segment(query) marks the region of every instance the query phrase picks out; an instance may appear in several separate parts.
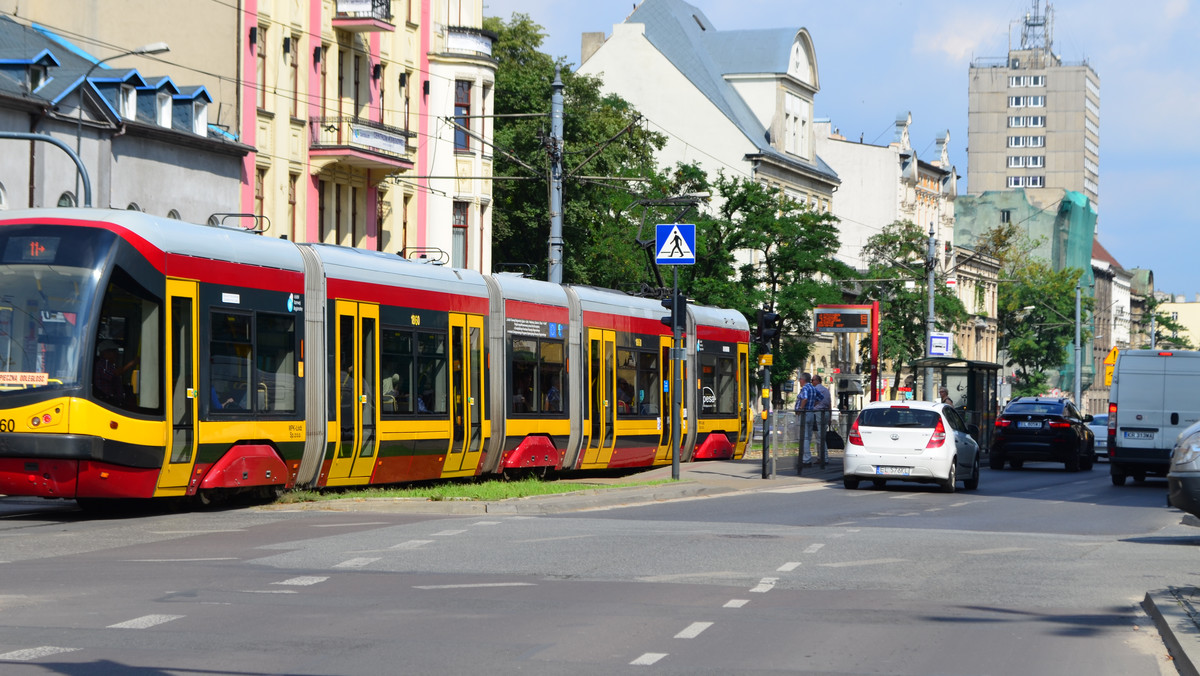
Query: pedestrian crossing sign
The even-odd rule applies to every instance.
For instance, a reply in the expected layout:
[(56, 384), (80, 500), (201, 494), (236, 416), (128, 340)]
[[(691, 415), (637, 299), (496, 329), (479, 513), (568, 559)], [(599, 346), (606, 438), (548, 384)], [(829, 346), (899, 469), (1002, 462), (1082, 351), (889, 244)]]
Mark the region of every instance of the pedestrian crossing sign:
[(695, 224), (657, 224), (656, 229), (656, 264), (661, 265), (695, 265)]

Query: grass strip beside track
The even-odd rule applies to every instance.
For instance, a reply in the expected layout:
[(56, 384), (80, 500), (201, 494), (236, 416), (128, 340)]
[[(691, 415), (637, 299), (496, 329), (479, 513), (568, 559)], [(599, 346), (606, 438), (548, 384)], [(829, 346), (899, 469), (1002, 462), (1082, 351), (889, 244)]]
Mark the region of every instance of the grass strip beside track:
[(492, 501), (591, 490), (658, 485), (670, 483), (671, 479), (617, 483), (588, 483), (545, 481), (534, 478), (513, 481), (439, 482), (414, 486), (383, 488), (351, 489), (329, 489), (322, 491), (300, 490), (286, 492), (277, 500), (278, 504), (350, 499), (387, 498), (402, 498), (425, 499), (435, 501), (454, 500), (477, 501)]

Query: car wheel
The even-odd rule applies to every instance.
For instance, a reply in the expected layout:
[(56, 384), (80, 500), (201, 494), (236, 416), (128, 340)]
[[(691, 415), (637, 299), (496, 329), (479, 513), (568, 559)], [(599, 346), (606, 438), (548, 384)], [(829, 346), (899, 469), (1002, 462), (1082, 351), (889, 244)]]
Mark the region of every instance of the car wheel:
[(860, 483), (860, 479), (851, 477), (844, 477), (843, 482), (844, 488), (848, 490), (854, 490), (858, 488)]
[(1081, 465), (1078, 447), (1070, 454), (1065, 461), (1065, 467), (1068, 472), (1079, 472)]
[(949, 466), (947, 479), (938, 482), (941, 488), (941, 492), (946, 493), (951, 493), (955, 492), (957, 480), (957, 458), (953, 458)]
[(1089, 448), (1088, 452), (1081, 460), (1081, 468), (1086, 471), (1090, 471), (1093, 469), (1096, 456), (1093, 448)]
[(1004, 456), (995, 451), (991, 451), (989, 459), (989, 465), (992, 470), (1003, 470), (1005, 462)]
[(980, 474), (980, 465), (978, 457), (977, 455), (972, 466), (972, 471), (970, 476), (963, 483), (965, 490), (977, 490), (979, 484)]
[(1115, 486), (1125, 486), (1127, 474), (1114, 472), (1111, 475), (1112, 484)]

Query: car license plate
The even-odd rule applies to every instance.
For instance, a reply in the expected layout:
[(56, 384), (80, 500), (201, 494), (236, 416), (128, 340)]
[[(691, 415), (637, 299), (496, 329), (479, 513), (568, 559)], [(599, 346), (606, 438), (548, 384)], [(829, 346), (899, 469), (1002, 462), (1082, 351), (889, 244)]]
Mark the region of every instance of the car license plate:
[(910, 473), (910, 468), (906, 467), (888, 466), (878, 466), (876, 469), (876, 475), (895, 475), (908, 476)]
[(1018, 421), (1018, 428), (1029, 429), (1039, 429), (1042, 427), (1042, 423), (1038, 421)]
[(1123, 436), (1127, 439), (1138, 439), (1151, 440), (1155, 437), (1153, 432), (1129, 431), (1125, 431)]

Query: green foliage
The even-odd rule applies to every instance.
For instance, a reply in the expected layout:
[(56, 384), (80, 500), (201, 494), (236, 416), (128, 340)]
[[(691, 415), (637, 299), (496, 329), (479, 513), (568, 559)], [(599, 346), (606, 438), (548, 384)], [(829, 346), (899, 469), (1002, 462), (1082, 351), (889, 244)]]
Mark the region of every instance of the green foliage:
[[(911, 221), (897, 221), (888, 225), (879, 233), (869, 238), (862, 251), (862, 256), (868, 267), (859, 303), (880, 302), (879, 361), (890, 363), (894, 369), (893, 396), (904, 367), (913, 360), (924, 356), (928, 310), (928, 280), (926, 264), (929, 236)], [(941, 276), (935, 279), (934, 299), (935, 327), (941, 331), (952, 331), (969, 317), (965, 307)], [(869, 345), (864, 338), (863, 351)]]
[(494, 181), (493, 259), (497, 264), (516, 263), (533, 265), (533, 277), (546, 278), (550, 218), (548, 191), (549, 161), (546, 146), (550, 133), (551, 86), (557, 64), (564, 87), (564, 170), (563, 207), (564, 281), (615, 288), (644, 276), (645, 256), (633, 242), (637, 227), (625, 209), (634, 198), (628, 191), (633, 182), (587, 179), (582, 176), (646, 177), (653, 173), (655, 152), (666, 142), (662, 135), (648, 132), (636, 124), (637, 114), (622, 98), (601, 93), (601, 79), (568, 71), (564, 64), (539, 50), (547, 34), (525, 14), (515, 13), (508, 22), (491, 16), (484, 19), (484, 28), (498, 33), (494, 54), (499, 62), (495, 92), (495, 114), (541, 114), (545, 117), (499, 117), (495, 119), (496, 175), (530, 179)]
[[(1188, 329), (1167, 313), (1158, 309), (1165, 301), (1152, 297), (1147, 300), (1146, 309), (1138, 326), (1140, 335), (1149, 336), (1151, 332), (1151, 317), (1153, 317), (1153, 329), (1155, 336), (1155, 347), (1185, 350), (1195, 350), (1196, 348), (1188, 336)], [(1147, 349), (1151, 348), (1151, 343), (1147, 342), (1140, 347)]]

